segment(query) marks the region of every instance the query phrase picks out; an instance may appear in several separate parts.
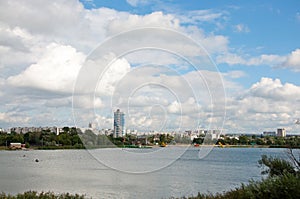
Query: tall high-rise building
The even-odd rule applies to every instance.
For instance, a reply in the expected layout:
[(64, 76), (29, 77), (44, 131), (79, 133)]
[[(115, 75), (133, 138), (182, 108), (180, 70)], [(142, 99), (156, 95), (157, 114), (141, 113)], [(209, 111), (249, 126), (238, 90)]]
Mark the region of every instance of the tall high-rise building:
[(286, 137), (286, 130), (283, 128), (278, 128), (277, 131), (277, 136), (280, 137)]
[(125, 120), (124, 118), (125, 114), (118, 109), (116, 109), (118, 110), (114, 112), (114, 131), (113, 135), (115, 138), (118, 137), (122, 137), (125, 133)]

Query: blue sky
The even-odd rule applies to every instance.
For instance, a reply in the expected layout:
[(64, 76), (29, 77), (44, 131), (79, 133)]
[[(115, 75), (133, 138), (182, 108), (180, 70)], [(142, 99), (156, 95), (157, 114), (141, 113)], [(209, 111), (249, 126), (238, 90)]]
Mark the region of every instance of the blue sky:
[[(238, 52), (246, 56), (254, 57), (263, 54), (274, 54), (284, 56), (296, 49), (300, 46), (300, 40), (298, 39), (300, 31), (300, 2), (291, 0), (287, 1), (262, 1), (258, 0), (254, 1), (200, 1), (196, 0), (186, 1), (146, 1), (124, 1), (114, 0), (112, 1), (81, 1), (87, 9), (93, 9), (101, 7), (106, 7), (139, 15), (149, 14), (156, 11), (162, 11), (166, 14), (175, 14), (198, 10), (209, 10), (215, 13), (224, 13), (223, 17), (213, 22), (202, 22), (194, 24), (205, 31), (208, 34), (220, 34), (229, 38), (229, 48), (234, 52)], [(289, 70), (281, 69), (272, 69), (267, 64), (263, 64), (256, 66), (245, 67), (244, 65), (240, 64), (229, 66), (225, 64), (219, 64), (219, 69), (224, 72), (232, 70), (242, 70), (247, 71), (248, 76), (246, 81), (240, 80), (246, 87), (259, 80), (261, 76), (268, 76), (274, 78), (279, 78), (284, 82), (291, 82), (299, 85), (300, 81), (297, 75)], [(242, 25), (240, 30), (235, 29), (237, 25)]]
[[(70, 126), (77, 125), (83, 127), (93, 120), (99, 128), (112, 128), (112, 113), (115, 108), (121, 108), (127, 112), (126, 117), (128, 127), (144, 131), (153, 130), (173, 130), (172, 126), (181, 126), (180, 130), (202, 128), (217, 128), (229, 133), (257, 133), (278, 128), (285, 128), (291, 133), (300, 133), (300, 127), (293, 124), (300, 116), (300, 89), (300, 2), (296, 0), (282, 1), (204, 1), (192, 0), (188, 1), (136, 0), (110, 0), (94, 1), (90, 0), (50, 1), (4, 1), (0, 3), (0, 96), (3, 99), (0, 103), (0, 128), (8, 128), (14, 126)], [(150, 27), (168, 29), (182, 34), (203, 46), (217, 67), (210, 71), (196, 69), (183, 60), (168, 52), (139, 50), (118, 57), (116, 51), (107, 50), (103, 64), (109, 60), (114, 61), (100, 77), (100, 68), (84, 75), (89, 61), (96, 61), (91, 56), (98, 57), (95, 53), (108, 41), (117, 40), (116, 35), (129, 31)], [(150, 38), (158, 32), (153, 31), (135, 37), (148, 48), (147, 36), (155, 42), (160, 41), (160, 45), (182, 53), (191, 60), (200, 57), (202, 50), (197, 49), (190, 43), (176, 40), (177, 36)], [(126, 39), (117, 41), (120, 49), (129, 49), (135, 45), (127, 41), (135, 41), (129, 33)], [(127, 96), (127, 92), (132, 93), (132, 107), (121, 107), (123, 98)], [(165, 89), (151, 90), (151, 86), (140, 87), (148, 82), (157, 82)], [(85, 90), (90, 90), (94, 99), (81, 90), (87, 82), (92, 84)], [(199, 76), (200, 72), (206, 79), (206, 86)], [(179, 51), (183, 46), (187, 47), (186, 51)], [(100, 81), (89, 82), (93, 77)], [(224, 82), (221, 86), (220, 76)]]

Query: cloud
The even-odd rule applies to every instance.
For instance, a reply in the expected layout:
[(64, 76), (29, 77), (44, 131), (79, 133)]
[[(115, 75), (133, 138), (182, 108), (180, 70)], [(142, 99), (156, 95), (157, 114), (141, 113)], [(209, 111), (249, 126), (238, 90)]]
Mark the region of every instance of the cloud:
[(46, 47), (44, 53), (37, 63), (31, 65), (24, 71), (16, 76), (12, 76), (7, 79), (8, 84), (19, 87), (25, 87), (34, 88), (51, 91), (72, 93), (74, 81), (78, 74), (80, 67), (86, 57), (81, 53), (76, 51), (73, 47), (69, 46), (52, 43)]
[(230, 65), (236, 65), (238, 64), (243, 65), (250, 66), (267, 65), (272, 67), (276, 67), (280, 64), (284, 62), (286, 58), (285, 56), (276, 55), (272, 54), (263, 54), (257, 57), (243, 57), (239, 55), (230, 53), (228, 53), (221, 55), (217, 56), (217, 63), (226, 63)]
[(219, 20), (223, 20), (226, 18), (227, 14), (226, 12), (218, 12), (211, 10), (194, 10), (190, 11), (186, 11), (183, 13), (176, 13), (176, 16), (180, 19), (181, 23), (188, 24), (193, 24), (193, 25), (201, 23), (206, 22), (214, 23)]
[(99, 109), (104, 107), (105, 105), (101, 99), (100, 97), (91, 98), (90, 96), (82, 95), (76, 97), (80, 98), (80, 102), (79, 100), (74, 100), (73, 102), (73, 106), (77, 108), (92, 109)]
[(295, 16), (296, 19), (299, 23), (300, 21), (300, 13), (298, 11)]
[(36, 45), (37, 40), (39, 36), (35, 37), (26, 30), (19, 27), (9, 27), (9, 25), (1, 23), (0, 26), (0, 68), (2, 77), (6, 77), (23, 69), (27, 65), (35, 61), (40, 54), (39, 49), (40, 44)]
[(283, 127), (287, 129), (291, 132), (295, 133), (294, 119), (300, 117), (300, 111), (295, 108), (300, 106), (300, 87), (290, 83), (283, 84), (279, 79), (274, 79), (263, 77), (259, 82), (255, 83), (248, 89), (242, 93), (228, 98), (226, 107), (227, 117), (225, 123), (225, 129), (230, 129), (231, 133), (234, 128), (237, 133), (253, 131), (257, 133), (269, 130), (275, 130)]
[[(183, 33), (192, 38), (197, 42), (198, 42), (210, 53), (222, 52), (227, 50), (228, 42), (228, 38), (222, 35), (216, 35), (212, 33), (206, 34), (200, 29), (193, 26), (181, 26), (185, 22), (179, 15), (173, 14), (165, 14), (162, 12), (154, 12), (149, 14), (141, 16), (140, 15), (124, 14), (119, 17), (113, 18), (110, 22), (107, 28), (107, 34), (112, 35), (131, 30), (139, 28), (148, 27), (155, 27), (171, 29)], [(185, 43), (181, 43), (177, 40), (176, 44), (177, 48), (180, 48), (185, 47), (188, 53), (194, 52), (192, 48), (187, 48)], [(174, 45), (168, 41), (173, 39), (171, 38), (164, 38), (164, 40), (160, 40), (161, 45), (165, 44), (169, 46)], [(151, 32), (146, 33), (150, 36)], [(176, 49), (176, 47), (172, 48)], [(147, 37), (144, 38), (147, 39)]]
[[(11, 41), (21, 43), (17, 48), (22, 48), (28, 52), (25, 57), (23, 52), (16, 53), (14, 49), (10, 57), (16, 57), (23, 60), (24, 66), (37, 60), (43, 53), (43, 48), (53, 42), (72, 46), (78, 51), (87, 54), (99, 43), (109, 36), (125, 31), (145, 27), (152, 27), (169, 28), (190, 34), (196, 39), (203, 43), (208, 51), (215, 51), (219, 49), (224, 49), (223, 45), (227, 45), (226, 38), (219, 35), (215, 36), (212, 34), (208, 35), (202, 34), (198, 39), (194, 33), (191, 33), (197, 29), (196, 27), (193, 31), (187, 29), (181, 25), (182, 21), (178, 15), (166, 14), (162, 12), (155, 12), (144, 15), (136, 15), (125, 12), (120, 12), (113, 9), (105, 8), (101, 8), (89, 10), (85, 9), (79, 2), (73, 0), (63, 3), (55, 0), (50, 3), (42, 3), (31, 1), (25, 4), (21, 1), (14, 1), (14, 4), (9, 4), (4, 1), (0, 4), (5, 12), (0, 13), (1, 18), (3, 18), (8, 27), (14, 27), (20, 30), (15, 32), (23, 32), (23, 36), (27, 34), (27, 37), (19, 41), (19, 35), (16, 35)], [(215, 15), (212, 11), (196, 11), (202, 18), (212, 18), (205, 15)], [(9, 48), (4, 48), (2, 53), (7, 55), (8, 50), (15, 44), (8, 42)], [(16, 59), (7, 58), (8, 62)], [(11, 35), (12, 30), (6, 34)], [(35, 12), (29, 12), (29, 10), (35, 10)], [(11, 13), (17, 13), (18, 17)], [(21, 7), (25, 9), (15, 9)]]
[(2, 112), (0, 112), (0, 123), (15, 124), (25, 124), (29, 122), (30, 121), (30, 117), (27, 116), (19, 113), (13, 112), (8, 113)]
[(1, 13), (0, 14), (0, 18), (8, 24), (15, 27), (21, 27), (31, 31), (31, 33), (45, 34), (64, 34), (66, 30), (68, 31), (73, 29), (72, 25), (76, 24), (81, 18), (80, 14), (84, 9), (82, 4), (75, 0), (70, 0), (63, 3), (59, 0), (55, 0), (50, 2), (44, 0), (40, 1), (30, 0), (26, 2), (17, 0), (13, 2), (7, 1), (1, 1), (0, 6)]
[[(191, 118), (189, 127), (187, 122), (181, 125), (182, 128), (196, 128), (195, 123), (201, 120), (205, 126), (209, 126), (206, 122), (207, 118), (212, 117), (210, 113), (214, 112), (214, 117), (219, 117), (219, 120), (215, 120), (220, 126), (220, 121), (224, 115), (224, 92), (222, 82), (218, 81), (220, 73), (208, 71), (194, 71), (184, 74), (175, 74), (161, 68), (157, 71), (149, 67), (129, 71), (119, 83), (115, 90), (112, 103), (118, 108), (126, 112), (129, 111), (127, 126), (137, 129), (148, 126), (134, 126), (139, 121), (151, 125), (152, 130), (158, 128), (162, 125), (158, 118), (161, 117), (160, 121), (165, 121), (165, 125), (169, 130), (172, 126), (181, 126), (175, 121), (181, 121), (178, 119), (187, 115)], [(158, 113), (153, 115), (153, 108)], [(199, 117), (204, 116), (205, 120)], [(148, 116), (152, 112), (151, 117)], [(110, 107), (110, 104), (105, 105)]]
[(68, 97), (64, 98), (57, 98), (46, 100), (47, 101), (43, 104), (48, 107), (53, 107), (57, 108), (62, 107), (71, 107), (72, 103), (72, 101), (71, 97)]
[(226, 53), (217, 56), (216, 59), (217, 63), (225, 63), (229, 65), (240, 65), (253, 66), (266, 65), (276, 69), (277, 68), (284, 68), (289, 69), (295, 72), (300, 72), (300, 49), (296, 49), (287, 55), (265, 54), (255, 57), (244, 56), (233, 53), (226, 52)]
[(227, 77), (235, 79), (245, 77), (246, 75), (247, 74), (243, 71), (240, 71), (235, 70), (231, 71), (227, 72), (229, 73), (224, 73), (224, 77)]
[(276, 66), (277, 64), (282, 62), (285, 58), (285, 57), (277, 55), (267, 54), (263, 54), (258, 57), (249, 59), (250, 60), (247, 60), (249, 65), (263, 65)]
[(292, 70), (296, 72), (300, 72), (300, 49), (297, 49), (293, 51), (287, 56), (285, 61), (283, 62), (282, 67), (291, 69)]
[(171, 113), (180, 113), (181, 111), (181, 105), (176, 101), (172, 102), (168, 107), (168, 111)]
[(300, 87), (297, 86), (289, 83), (282, 84), (280, 80), (278, 79), (272, 80), (274, 79), (268, 78), (261, 78), (261, 81), (254, 84), (252, 86), (249, 91), (250, 94), (257, 97), (270, 98), (274, 100), (279, 100), (286, 101), (284, 100), (295, 101), (300, 101)]
[[(50, 1), (0, 1), (1, 14), (0, 35), (0, 94), (2, 99), (0, 106), (0, 125), (6, 126), (15, 125), (25, 125), (72, 124), (71, 107), (73, 86), (79, 73), (82, 65), (87, 55), (107, 38), (119, 33), (137, 28), (152, 27), (166, 28), (182, 32), (202, 45), (218, 63), (249, 65), (264, 65), (287, 68), (299, 72), (299, 48), (286, 55), (266, 54), (252, 56), (235, 53), (229, 49), (229, 37), (201, 29), (202, 24), (211, 23), (220, 28), (230, 15), (226, 11), (204, 10), (196, 10), (184, 12), (154, 12), (142, 15), (133, 14), (103, 7), (88, 10), (77, 0), (64, 1), (56, 0)], [(294, 107), (299, 107), (299, 86), (289, 83), (283, 83), (277, 79), (263, 78), (248, 88), (244, 88), (237, 80), (248, 75), (241, 71), (232, 71), (220, 73), (202, 68), (197, 71), (181, 59), (166, 53), (143, 50), (118, 58), (108, 52), (107, 59), (114, 59), (114, 63), (108, 67), (96, 86), (95, 96), (86, 96), (84, 90), (92, 85), (82, 84), (81, 92), (75, 93), (79, 100), (72, 103), (80, 110), (96, 108), (96, 119), (101, 127), (112, 128), (112, 112), (111, 101), (117, 105), (124, 105), (124, 111), (130, 99), (130, 118), (125, 122), (132, 127), (136, 126), (155, 129), (164, 126), (172, 129), (173, 124), (181, 124), (183, 128), (197, 127), (198, 121), (204, 126), (221, 124), (225, 100), (227, 101), (228, 120), (225, 127), (229, 129), (253, 130), (254, 126), (259, 130), (281, 126), (288, 127), (290, 121), (295, 117), (300, 117), (300, 112)], [(174, 50), (184, 49), (184, 55), (190, 58), (204, 54), (181, 41), (173, 42), (174, 38), (165, 37), (157, 41), (162, 47), (167, 46)], [(127, 0), (133, 6), (148, 5), (149, 1)], [(235, 26), (237, 32), (249, 32), (249, 28), (242, 23)], [(137, 43), (147, 44), (147, 39), (151, 38), (151, 32), (147, 32)], [(129, 48), (135, 46), (124, 42), (118, 42), (117, 46), (121, 49), (125, 46)], [(86, 81), (95, 76), (100, 78), (99, 73), (86, 73)], [(91, 115), (81, 112), (80, 119), (84, 121)], [(93, 60), (96, 67), (102, 60)], [(225, 86), (227, 98), (225, 99), (223, 88)], [(152, 67), (151, 63), (155, 63), (157, 67)], [(176, 64), (178, 68), (171, 67)], [(143, 65), (142, 70), (137, 69)], [(221, 82), (220, 77), (224, 78)]]
[(108, 69), (106, 69), (104, 74), (100, 77), (100, 79), (96, 92), (100, 95), (106, 95), (110, 96), (114, 93), (116, 85), (129, 71), (130, 69), (130, 65), (126, 59), (124, 58), (120, 58), (122, 59), (116, 59), (112, 64), (108, 66)]
[(145, 5), (149, 3), (149, 0), (127, 0), (127, 3), (134, 7), (142, 5)]
[(227, 53), (223, 55), (218, 55), (216, 59), (216, 60), (218, 64), (223, 63), (225, 63), (229, 65), (244, 64), (248, 63), (246, 61), (246, 60), (239, 55), (232, 53)]
[(108, 34), (111, 35), (130, 30), (138, 28), (149, 27), (154, 27), (167, 28), (178, 29), (179, 27), (179, 21), (175, 16), (168, 14), (163, 14), (163, 12), (158, 11), (160, 12), (155, 12), (142, 16), (129, 14), (125, 16), (125, 15), (121, 18), (116, 18), (112, 20), (111, 21), (108, 26)]
[(139, 95), (130, 96), (129, 101), (129, 106), (132, 107), (143, 107), (155, 105), (159, 104), (164, 106), (168, 105), (169, 101), (167, 99), (163, 99), (159, 97), (155, 96), (150, 96), (142, 95), (143, 94)]
[(234, 26), (234, 31), (240, 33), (244, 32), (245, 33), (251, 32), (250, 31), (250, 30), (248, 26), (244, 24), (238, 24)]

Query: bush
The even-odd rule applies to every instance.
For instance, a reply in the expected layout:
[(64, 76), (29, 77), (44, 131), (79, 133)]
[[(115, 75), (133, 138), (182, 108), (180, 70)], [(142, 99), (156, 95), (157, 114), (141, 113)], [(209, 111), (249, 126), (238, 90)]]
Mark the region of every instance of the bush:
[(67, 193), (59, 194), (55, 194), (52, 192), (43, 192), (39, 193), (35, 191), (27, 191), (29, 192), (25, 192), (22, 194), (17, 194), (16, 196), (8, 195), (4, 194), (6, 193), (1, 193), (0, 195), (0, 199), (83, 199), (85, 198), (84, 195), (80, 195), (76, 194), (74, 195)]
[(271, 177), (264, 180), (260, 182), (251, 182), (246, 188), (247, 192), (251, 194), (251, 198), (262, 198), (283, 199), (281, 198), (289, 199), (298, 198), (299, 195), (300, 197), (300, 181), (299, 177), (294, 175), (290, 173), (286, 173), (286, 174), (279, 176)]
[(30, 145), (27, 141), (25, 144), (25, 148), (30, 148)]
[(264, 167), (264, 166), (268, 167), (266, 170), (262, 171), (262, 174), (269, 174), (270, 177), (274, 176), (283, 175), (286, 173), (288, 173), (295, 174), (296, 172), (292, 163), (282, 159), (270, 157), (268, 157), (265, 155), (263, 155), (261, 160), (257, 161), (259, 162), (260, 166)]

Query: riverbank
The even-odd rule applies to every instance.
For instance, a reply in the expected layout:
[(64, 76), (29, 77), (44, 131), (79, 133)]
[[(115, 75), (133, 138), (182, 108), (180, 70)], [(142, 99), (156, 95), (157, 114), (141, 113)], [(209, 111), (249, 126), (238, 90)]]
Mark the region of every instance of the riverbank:
[[(31, 146), (30, 148), (16, 149), (11, 149), (7, 147), (3, 146), (0, 146), (0, 150), (11, 150), (9, 151), (18, 150), (26, 150), (24, 151), (33, 150), (60, 150), (89, 149), (87, 150), (92, 149), (111, 148), (131, 148), (144, 149), (157, 148), (161, 148), (161, 146), (157, 145), (151, 145), (147, 146), (141, 145), (143, 146), (136, 145), (132, 145), (118, 146), (112, 145), (96, 147), (83, 147), (85, 146), (78, 147), (70, 146), (66, 145), (68, 146)], [(167, 145), (164, 147), (174, 147), (195, 148), (208, 147), (229, 148), (288, 148), (299, 149), (300, 147), (300, 146), (293, 146), (295, 147), (276, 145), (202, 145), (196, 146), (189, 144), (176, 144), (174, 145)]]

